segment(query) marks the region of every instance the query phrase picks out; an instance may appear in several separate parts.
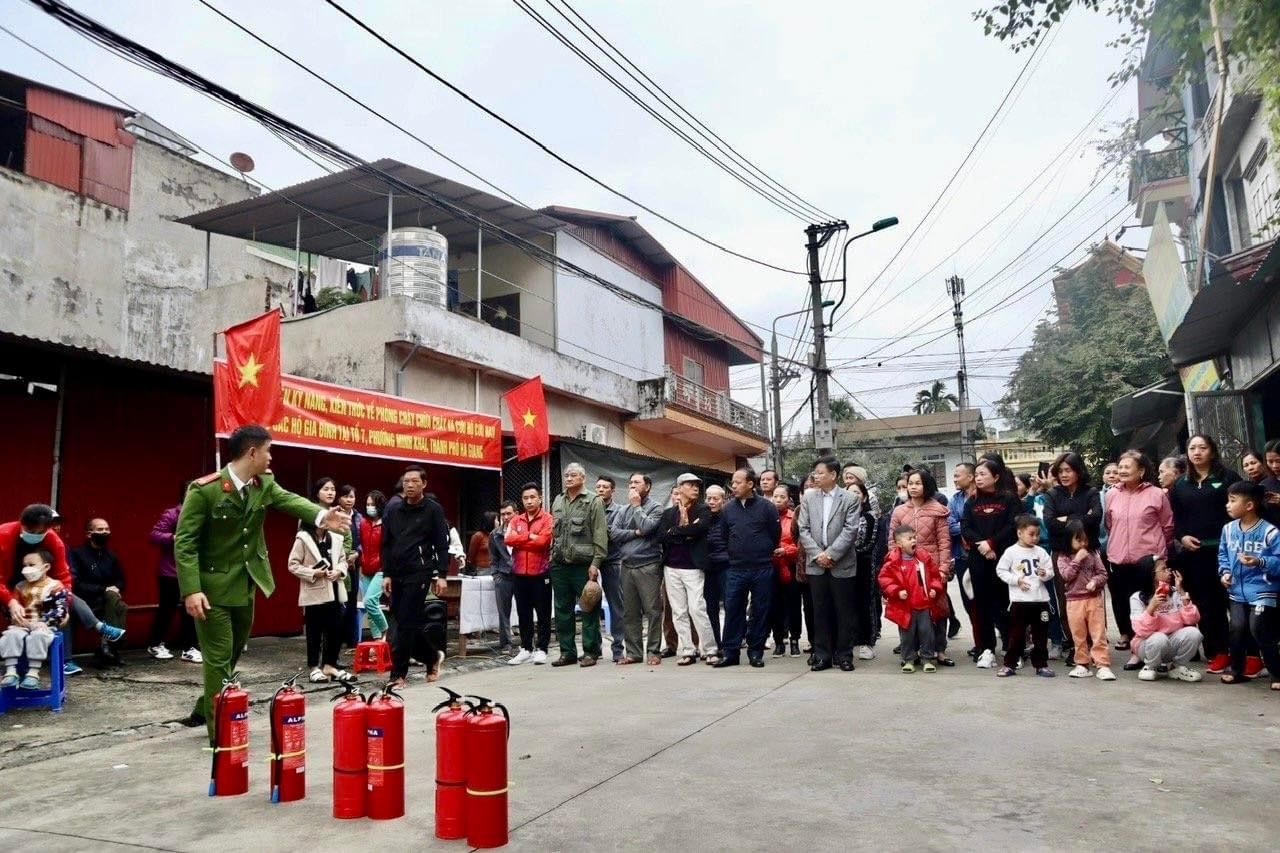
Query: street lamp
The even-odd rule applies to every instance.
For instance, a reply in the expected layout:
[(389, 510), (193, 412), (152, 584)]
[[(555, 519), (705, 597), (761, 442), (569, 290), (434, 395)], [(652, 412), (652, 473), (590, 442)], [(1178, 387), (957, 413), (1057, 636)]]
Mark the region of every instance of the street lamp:
[(831, 314), (831, 322), (827, 324), (829, 329), (833, 328), (835, 314), (845, 300), (847, 291), (847, 252), (851, 243), (858, 239), (899, 224), (899, 220), (895, 215), (875, 221), (869, 230), (854, 235), (847, 239), (842, 250), (842, 276), (840, 280), (842, 287), (841, 296)]

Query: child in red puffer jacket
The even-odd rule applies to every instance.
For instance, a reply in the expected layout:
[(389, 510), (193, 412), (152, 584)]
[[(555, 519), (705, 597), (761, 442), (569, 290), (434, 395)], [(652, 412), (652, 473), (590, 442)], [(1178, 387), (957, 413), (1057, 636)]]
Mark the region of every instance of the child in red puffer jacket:
[(946, 615), (945, 582), (932, 555), (924, 549), (917, 547), (917, 533), (911, 526), (903, 525), (894, 529), (894, 546), (887, 555), (879, 575), (879, 583), (886, 600), (884, 617), (899, 626), (903, 673), (915, 672), (914, 662), (917, 656), (924, 661), (923, 668), (927, 673), (936, 671), (936, 654), (934, 622)]

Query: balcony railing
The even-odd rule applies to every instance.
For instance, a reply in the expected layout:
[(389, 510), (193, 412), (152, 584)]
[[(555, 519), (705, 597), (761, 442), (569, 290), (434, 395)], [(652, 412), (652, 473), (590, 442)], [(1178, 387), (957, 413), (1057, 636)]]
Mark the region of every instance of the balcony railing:
[(676, 373), (668, 365), (666, 369), (665, 402), (683, 407), (699, 414), (722, 422), (757, 436), (765, 436), (763, 413), (733, 400), (728, 394), (707, 388)]
[(1134, 173), (1137, 186), (1141, 186), (1159, 181), (1188, 175), (1188, 149), (1183, 145), (1155, 152), (1147, 151), (1139, 151), (1134, 162)]

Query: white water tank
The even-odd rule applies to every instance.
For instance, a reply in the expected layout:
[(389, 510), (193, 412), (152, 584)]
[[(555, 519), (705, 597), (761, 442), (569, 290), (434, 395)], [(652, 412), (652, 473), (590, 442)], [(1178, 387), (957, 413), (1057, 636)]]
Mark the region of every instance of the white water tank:
[(447, 239), (433, 228), (400, 228), (384, 236), (379, 249), (378, 258), (383, 294), (400, 295), (442, 306), (447, 306), (447, 288), (446, 284), (448, 249)]

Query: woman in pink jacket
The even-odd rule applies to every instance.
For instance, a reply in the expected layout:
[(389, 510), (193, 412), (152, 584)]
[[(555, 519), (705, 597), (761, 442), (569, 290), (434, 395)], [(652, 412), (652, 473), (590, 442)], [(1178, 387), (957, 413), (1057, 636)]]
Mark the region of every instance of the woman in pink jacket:
[[(1150, 460), (1140, 451), (1130, 450), (1121, 455), (1118, 465), (1119, 482), (1107, 495), (1104, 514), (1105, 524), (1108, 533), (1107, 554), (1112, 570), (1110, 586), (1113, 613), (1122, 638), (1114, 647), (1118, 650), (1129, 650), (1134, 635), (1130, 617), (1130, 597), (1141, 589), (1146, 575), (1137, 565), (1145, 558), (1167, 556), (1173, 533), (1173, 514), (1166, 492), (1153, 483), (1155, 469)], [(1141, 666), (1136, 655), (1131, 655), (1124, 668), (1131, 671)]]
[(1198, 627), (1200, 613), (1183, 586), (1181, 572), (1171, 572), (1164, 557), (1147, 557), (1139, 564), (1149, 579), (1144, 591), (1135, 592), (1130, 601), (1134, 651), (1141, 657), (1142, 667), (1138, 677), (1144, 681), (1155, 681), (1160, 674), (1168, 673), (1174, 679), (1187, 682), (1199, 682), (1202, 678), (1201, 673), (1187, 666), (1201, 645), (1202, 635)]
[[(916, 532), (917, 547), (925, 550), (932, 556), (945, 584), (950, 580), (952, 572), (952, 557), (948, 507), (937, 499), (937, 483), (931, 472), (926, 469), (916, 469), (911, 472), (907, 481), (908, 500), (893, 510), (889, 526), (891, 532), (903, 525), (911, 526)], [(944, 666), (954, 666), (955, 662), (945, 654), (950, 610), (948, 601), (945, 613), (934, 626), (937, 663)]]

